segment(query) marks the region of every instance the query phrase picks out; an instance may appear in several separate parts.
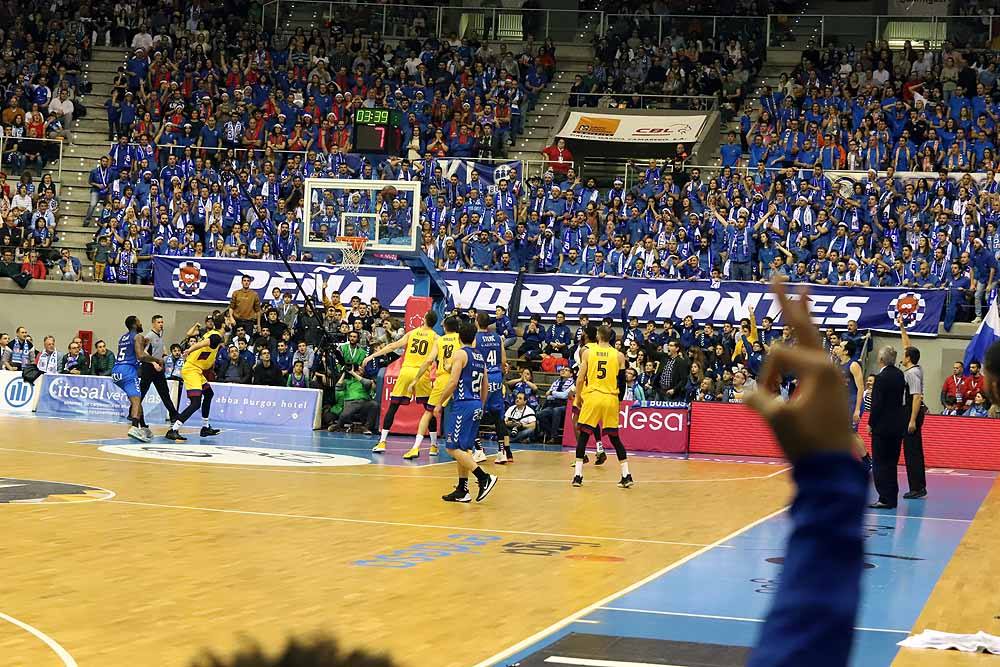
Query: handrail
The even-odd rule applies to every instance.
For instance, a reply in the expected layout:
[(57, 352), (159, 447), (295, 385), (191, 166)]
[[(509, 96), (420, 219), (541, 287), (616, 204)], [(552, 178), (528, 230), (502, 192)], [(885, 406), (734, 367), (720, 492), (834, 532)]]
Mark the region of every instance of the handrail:
[(4, 144), (8, 141), (12, 140), (30, 142), (44, 142), (57, 143), (59, 146), (59, 152), (56, 183), (61, 184), (62, 180), (65, 140), (61, 138), (55, 139), (44, 137), (37, 138), (29, 137), (15, 137), (0, 135), (0, 171), (3, 167)]
[[(890, 48), (899, 49), (904, 41), (909, 41), (919, 48), (925, 40), (935, 49), (945, 42), (956, 42), (963, 48), (984, 48), (994, 39), (994, 15), (949, 15), (939, 16), (908, 13), (903, 15), (889, 14), (846, 15), (842, 14), (769, 14), (767, 18), (768, 36), (768, 46), (779, 46), (781, 34), (795, 34), (795, 25), (805, 32), (796, 36), (816, 39), (819, 48), (826, 48), (832, 35), (838, 38), (846, 34), (854, 41), (887, 41)], [(887, 30), (892, 24), (921, 24), (930, 27), (927, 35), (886, 35)], [(777, 31), (773, 27), (786, 19), (795, 17), (794, 24), (784, 26), (785, 30)], [(955, 31), (967, 27), (955, 38)], [(771, 44), (771, 36), (777, 37), (775, 44)], [(981, 38), (982, 44), (976, 44)], [(836, 23), (831, 27), (828, 23)]]
[[(576, 97), (596, 98), (592, 106), (571, 106), (569, 110), (585, 112), (597, 109), (628, 109), (632, 108), (645, 109), (681, 109), (710, 111), (718, 109), (719, 100), (717, 96), (709, 95), (676, 95), (636, 93), (594, 92), (590, 93), (569, 93), (570, 97)], [(609, 96), (619, 104), (609, 107), (599, 107), (599, 100)], [(628, 107), (628, 101), (639, 97), (640, 107)], [(644, 104), (648, 100), (652, 100), (653, 104)], [(671, 104), (675, 100), (677, 105)], [(625, 106), (620, 106), (624, 102)]]
[[(573, 43), (588, 33), (602, 36), (605, 23), (604, 12), (569, 9), (519, 9), (477, 7), (386, 4), (367, 2), (346, 2), (339, 0), (284, 0), (284, 4), (327, 7), (324, 13), (326, 20), (333, 20), (335, 7), (342, 7), (349, 11), (339, 13), (338, 17), (348, 17), (366, 9), (381, 14), (381, 29), (377, 30), (383, 37), (394, 38), (400, 35), (387, 34), (391, 19), (395, 16), (410, 17), (416, 12), (426, 14), (425, 34), (416, 35), (413, 23), (399, 26), (419, 37), (434, 36), (440, 38), (453, 34), (464, 34), (469, 30), (487, 31), (486, 39), (520, 41), (529, 34), (539, 40), (551, 38), (555, 33), (566, 34)], [(261, 28), (266, 28), (268, 9), (273, 8), (274, 15), (273, 30), (279, 32), (282, 18), (282, 0), (268, 0), (261, 7)], [(448, 25), (444, 18), (458, 16), (457, 25)], [(524, 19), (530, 17), (532, 30), (524, 31)], [(481, 17), (482, 25), (473, 25), (472, 17)], [(584, 18), (582, 25), (569, 19), (574, 16)], [(372, 24), (368, 21), (365, 26), (371, 32)]]

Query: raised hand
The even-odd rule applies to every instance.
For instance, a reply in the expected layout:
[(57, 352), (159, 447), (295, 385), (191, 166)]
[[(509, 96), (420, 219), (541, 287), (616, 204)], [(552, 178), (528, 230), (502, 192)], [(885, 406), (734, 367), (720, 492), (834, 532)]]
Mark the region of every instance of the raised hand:
[[(791, 327), (798, 342), (794, 347), (781, 344), (773, 345), (762, 370), (757, 390), (746, 397), (745, 402), (767, 420), (789, 460), (794, 461), (811, 454), (830, 452), (852, 452), (855, 444), (846, 390), (840, 371), (834, 366), (822, 346), (820, 334), (810, 319), (807, 294), (804, 289), (797, 299), (790, 299), (784, 283), (775, 279), (771, 286), (780, 304), (785, 323)], [(797, 389), (789, 401), (780, 398), (777, 391), (782, 377), (792, 373), (797, 379)]]

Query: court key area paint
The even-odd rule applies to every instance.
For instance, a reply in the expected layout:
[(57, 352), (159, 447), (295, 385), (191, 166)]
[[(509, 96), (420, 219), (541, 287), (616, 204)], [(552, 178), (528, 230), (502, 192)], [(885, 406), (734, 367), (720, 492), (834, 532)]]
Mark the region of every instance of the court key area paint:
[[(497, 666), (547, 664), (596, 665), (644, 664), (686, 667), (685, 653), (676, 651), (679, 642), (703, 644), (706, 649), (695, 664), (728, 667), (733, 648), (753, 646), (779, 584), (784, 548), (790, 526), (787, 513), (780, 513), (739, 533), (714, 547), (643, 585), (588, 611), (529, 647), (490, 663)], [(930, 475), (928, 499), (902, 502), (897, 510), (883, 514), (873, 510), (864, 516), (865, 564), (862, 601), (857, 620), (851, 667), (886, 667), (898, 653), (896, 643), (907, 636), (994, 481), (995, 475), (978, 473), (971, 475)], [(643, 647), (641, 663), (633, 640), (650, 640)], [(905, 475), (900, 474), (901, 489), (905, 489)]]

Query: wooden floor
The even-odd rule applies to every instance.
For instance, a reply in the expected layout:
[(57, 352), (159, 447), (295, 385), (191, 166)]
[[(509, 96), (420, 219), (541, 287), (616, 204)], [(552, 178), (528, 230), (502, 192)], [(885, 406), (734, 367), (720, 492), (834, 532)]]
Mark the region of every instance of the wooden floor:
[[(0, 477), (72, 483), (96, 488), (85, 501), (0, 505), (0, 662), (4, 667), (62, 665), (114, 667), (187, 665), (206, 648), (228, 653), (248, 637), (275, 649), (290, 635), (333, 634), (347, 645), (390, 652), (402, 666), (445, 667), (484, 664), (510, 646), (672, 564), (704, 550), (786, 505), (792, 487), (783, 465), (634, 458), (631, 467), (638, 484), (631, 490), (617, 489), (618, 465), (588, 466), (584, 488), (569, 487), (571, 454), (519, 451), (516, 464), (500, 470), (501, 482), (485, 504), (453, 505), (439, 500), (455, 484), (452, 465), (297, 468), (165, 461), (112, 454), (80, 441), (122, 437), (122, 426), (1, 416)], [(931, 627), (988, 630), (981, 610), (1000, 614), (995, 573), (979, 566), (984, 560), (996, 564), (1000, 498), (995, 490), (919, 621)], [(974, 657), (904, 653), (896, 665), (982, 664)]]

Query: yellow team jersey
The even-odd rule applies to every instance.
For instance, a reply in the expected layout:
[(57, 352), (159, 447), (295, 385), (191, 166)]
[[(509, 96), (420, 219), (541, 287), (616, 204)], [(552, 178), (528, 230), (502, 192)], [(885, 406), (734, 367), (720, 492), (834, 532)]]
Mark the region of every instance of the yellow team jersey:
[[(201, 369), (203, 371), (213, 369), (218, 351), (222, 346), (221, 342), (220, 345), (214, 348), (203, 348), (196, 351), (185, 360), (184, 367)], [(223, 333), (217, 330), (210, 330), (203, 336), (203, 340), (209, 338), (213, 335), (218, 335), (224, 342), (224, 337)]]
[(461, 346), (460, 338), (458, 333), (446, 333), (438, 339), (437, 375), (450, 375), (452, 361), (451, 360), (454, 354)]
[(587, 392), (596, 392), (611, 395), (618, 396), (618, 381), (619, 365), (618, 352), (614, 347), (595, 344), (588, 348), (587, 357)]
[(422, 327), (410, 331), (409, 337), (405, 351), (403, 363), (403, 368), (418, 368), (427, 360), (434, 342), (439, 337), (433, 330)]

